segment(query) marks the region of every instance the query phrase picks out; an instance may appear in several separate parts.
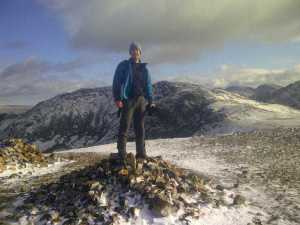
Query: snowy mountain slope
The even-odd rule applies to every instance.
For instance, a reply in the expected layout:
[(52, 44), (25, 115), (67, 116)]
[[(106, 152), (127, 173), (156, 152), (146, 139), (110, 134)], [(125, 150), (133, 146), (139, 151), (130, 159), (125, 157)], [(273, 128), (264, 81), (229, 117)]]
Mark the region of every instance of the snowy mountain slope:
[(31, 109), (23, 114), (9, 124), (5, 124), (1, 123), (2, 137), (10, 135), (24, 138), (30, 141), (33, 141), (43, 147), (45, 145), (50, 147), (55, 145), (58, 147), (64, 142), (71, 144), (75, 141), (75, 147), (83, 138), (86, 143), (90, 140), (96, 141), (106, 135), (105, 131), (109, 130), (113, 125), (111, 120), (109, 119), (114, 113), (111, 100), (109, 102), (109, 96), (110, 88), (105, 88), (89, 89), (83, 89), (70, 93), (63, 94), (39, 103)]
[(267, 99), (267, 102), (281, 104), (296, 108), (296, 109), (300, 109), (300, 81), (297, 81), (285, 87), (279, 89), (273, 92), (272, 96), (269, 96), (271, 97)]
[(270, 128), (281, 127), (300, 127), (300, 111), (296, 109), (290, 107), (277, 104), (273, 104), (258, 102), (254, 100), (249, 99), (238, 94), (233, 93), (226, 91), (222, 89), (216, 89), (212, 92), (214, 92), (215, 101), (210, 105), (214, 111), (218, 111), (222, 112), (226, 115), (226, 119), (222, 123), (218, 123), (212, 130), (210, 127), (210, 132), (215, 133), (225, 133), (235, 131), (244, 131), (256, 129)]
[[(59, 149), (63, 149), (86, 146), (103, 143), (108, 143), (114, 140), (117, 133), (119, 122), (117, 115), (117, 109), (113, 103), (111, 87), (100, 87), (102, 88), (85, 89), (81, 89), (74, 92), (62, 94), (48, 100), (39, 103), (25, 113), (20, 115), (15, 119), (8, 121), (2, 121), (0, 124), (0, 139), (10, 136), (19, 137), (36, 144), (43, 150)], [(145, 121), (147, 137), (153, 138), (162, 137), (173, 137), (188, 136), (199, 130), (202, 126), (222, 120), (222, 116), (208, 107), (211, 103), (213, 99), (212, 95), (207, 91), (203, 90), (200, 86), (187, 83), (162, 81), (154, 84), (154, 97), (159, 109), (155, 116), (151, 117), (147, 116)], [(133, 129), (131, 126), (129, 139), (134, 138)]]

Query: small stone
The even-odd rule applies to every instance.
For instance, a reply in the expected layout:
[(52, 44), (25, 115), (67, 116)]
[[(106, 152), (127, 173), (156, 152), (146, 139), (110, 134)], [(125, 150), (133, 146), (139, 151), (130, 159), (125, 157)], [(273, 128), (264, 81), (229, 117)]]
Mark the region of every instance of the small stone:
[(50, 212), (50, 213), (52, 221), (53, 222), (59, 222), (60, 221), (60, 217), (59, 212), (55, 211), (54, 211)]
[(128, 176), (129, 173), (127, 169), (124, 168), (122, 169), (118, 172), (119, 175), (124, 176)]
[(216, 184), (216, 189), (222, 191), (224, 190), (224, 186), (223, 186), (219, 184), (217, 186)]
[(256, 217), (255, 216), (252, 220), (252, 222), (256, 225), (262, 225), (262, 223), (260, 219)]
[(96, 190), (96, 189), (100, 190), (102, 188), (102, 184), (101, 186), (100, 182), (96, 181), (92, 181), (90, 184), (90, 189), (92, 190)]
[(130, 207), (129, 210), (130, 217), (131, 215), (133, 218), (137, 218), (140, 212), (140, 209), (135, 207)]
[(149, 204), (150, 208), (156, 215), (160, 217), (164, 217), (170, 215), (172, 212), (172, 205), (166, 200), (160, 197), (156, 196), (152, 199), (149, 199)]
[(234, 197), (233, 201), (233, 205), (239, 205), (244, 204), (246, 200), (244, 196), (238, 194)]

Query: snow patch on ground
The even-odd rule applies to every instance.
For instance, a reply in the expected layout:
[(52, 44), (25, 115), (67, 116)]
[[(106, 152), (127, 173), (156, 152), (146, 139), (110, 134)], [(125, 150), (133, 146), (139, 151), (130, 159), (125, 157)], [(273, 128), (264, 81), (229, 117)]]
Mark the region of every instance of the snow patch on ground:
[[(60, 170), (66, 165), (75, 161), (67, 160), (62, 160), (64, 161), (59, 161), (52, 163), (50, 163), (46, 166), (28, 164), (27, 163), (25, 168), (19, 168), (13, 169), (9, 167), (4, 171), (0, 174), (0, 180), (5, 180), (5, 183), (18, 182), (18, 179), (24, 179), (25, 177), (42, 176), (47, 174), (56, 172)], [(16, 175), (18, 176), (13, 176)]]

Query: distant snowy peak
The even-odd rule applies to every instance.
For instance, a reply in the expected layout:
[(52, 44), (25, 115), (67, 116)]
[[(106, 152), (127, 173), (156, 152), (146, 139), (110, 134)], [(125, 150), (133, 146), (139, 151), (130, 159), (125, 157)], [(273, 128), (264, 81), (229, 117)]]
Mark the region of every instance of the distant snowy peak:
[(244, 96), (257, 101), (269, 103), (274, 103), (292, 107), (298, 109), (300, 109), (300, 81), (297, 81), (285, 87), (279, 86), (281, 85), (271, 84), (265, 84), (261, 85), (256, 88), (247, 87), (241, 86), (237, 86), (227, 87), (226, 90), (234, 93), (238, 93), (239, 95)]

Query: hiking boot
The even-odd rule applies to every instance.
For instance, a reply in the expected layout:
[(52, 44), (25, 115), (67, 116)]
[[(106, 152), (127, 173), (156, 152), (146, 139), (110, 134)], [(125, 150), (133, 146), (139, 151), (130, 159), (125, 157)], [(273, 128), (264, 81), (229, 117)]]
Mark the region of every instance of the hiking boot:
[(145, 160), (149, 157), (145, 154), (136, 154), (135, 158), (136, 156), (136, 160)]
[(110, 161), (111, 166), (115, 169), (113, 170), (118, 170), (124, 168), (126, 168), (126, 162), (125, 158), (121, 157), (120, 156), (118, 153), (111, 153), (110, 158), (109, 157)]

